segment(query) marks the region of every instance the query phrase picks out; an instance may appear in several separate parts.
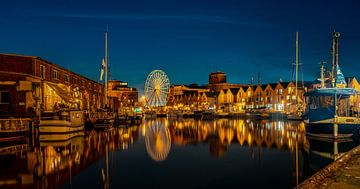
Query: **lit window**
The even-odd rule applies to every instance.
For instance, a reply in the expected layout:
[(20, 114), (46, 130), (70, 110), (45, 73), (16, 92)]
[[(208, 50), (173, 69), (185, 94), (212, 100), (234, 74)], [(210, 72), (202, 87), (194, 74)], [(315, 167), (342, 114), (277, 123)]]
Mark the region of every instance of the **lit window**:
[(44, 79), (45, 79), (46, 75), (46, 67), (44, 65), (40, 65), (40, 77)]
[(279, 89), (279, 94), (281, 95), (283, 93), (283, 89)]
[(10, 96), (9, 91), (0, 91), (0, 104), (9, 104), (10, 102)]

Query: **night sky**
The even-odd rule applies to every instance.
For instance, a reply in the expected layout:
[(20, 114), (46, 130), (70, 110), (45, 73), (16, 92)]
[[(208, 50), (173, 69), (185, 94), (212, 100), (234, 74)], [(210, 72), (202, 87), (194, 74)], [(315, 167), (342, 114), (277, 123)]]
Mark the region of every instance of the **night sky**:
[(260, 71), (262, 83), (276, 82), (280, 79), (291, 80), (291, 65), (294, 61), (295, 47), (295, 32), (299, 30), (300, 61), (303, 65), (303, 73), (305, 80), (314, 80), (319, 68), (319, 62), (324, 61), (330, 62), (331, 35), (334, 29), (340, 32), (340, 65), (345, 76), (360, 76), (359, 52), (360, 46), (360, 4), (356, 1), (322, 1), (318, 0), (296, 1), (265, 1), (185, 0), (171, 0), (157, 1), (143, 0), (115, 1), (93, 0), (24, 0), (2, 1), (0, 8), (0, 52), (38, 56), (95, 80), (99, 80), (101, 60), (104, 55), (104, 31), (109, 27), (109, 46), (111, 73), (112, 78), (129, 82), (130, 86), (137, 87), (141, 92), (148, 73), (155, 69), (162, 69), (167, 73), (172, 84), (189, 83), (206, 84), (210, 71), (223, 71), (227, 73), (229, 83), (250, 83), (251, 77), (255, 78)]

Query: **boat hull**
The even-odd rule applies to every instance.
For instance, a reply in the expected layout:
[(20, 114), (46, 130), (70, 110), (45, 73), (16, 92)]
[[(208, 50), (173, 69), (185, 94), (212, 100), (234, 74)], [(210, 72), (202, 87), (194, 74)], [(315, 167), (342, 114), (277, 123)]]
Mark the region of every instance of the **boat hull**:
[[(360, 124), (328, 124), (324, 123), (326, 124), (308, 124), (306, 127), (306, 132), (308, 136), (316, 138), (320, 138), (337, 139), (354, 137), (358, 137), (359, 135)], [(338, 134), (336, 138), (334, 135), (334, 129), (337, 125)]]
[(77, 126), (65, 125), (41, 125), (40, 124), (39, 129), (40, 134), (49, 133), (67, 133), (76, 132), (84, 130), (84, 125)]
[(24, 130), (8, 131), (0, 131), (0, 142), (11, 141), (17, 140), (21, 140), (29, 135), (29, 130), (27, 129), (22, 129)]
[(103, 129), (110, 128), (114, 126), (114, 120), (112, 119), (99, 119), (95, 122), (94, 127), (96, 129)]
[(44, 134), (39, 136), (39, 140), (42, 142), (43, 141), (47, 142), (54, 141), (65, 141), (75, 137), (84, 136), (84, 131), (81, 131), (77, 132), (66, 133), (54, 134)]

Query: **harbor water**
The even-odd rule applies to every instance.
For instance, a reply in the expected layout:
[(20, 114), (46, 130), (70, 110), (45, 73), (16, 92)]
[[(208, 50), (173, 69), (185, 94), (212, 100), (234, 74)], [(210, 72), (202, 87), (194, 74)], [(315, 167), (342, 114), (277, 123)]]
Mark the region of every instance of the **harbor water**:
[(306, 138), (305, 126), (304, 122), (281, 120), (231, 119), (203, 120), (185, 119), (163, 119), (144, 120), (141, 125), (125, 126), (99, 131), (93, 130), (74, 133), (66, 141), (56, 141), (53, 136), (37, 141), (29, 139), (14, 142), (1, 144), (0, 165), (0, 187), (19, 188), (157, 188), (287, 188), (292, 188), (357, 145), (358, 141), (351, 140), (338, 142), (323, 141)]

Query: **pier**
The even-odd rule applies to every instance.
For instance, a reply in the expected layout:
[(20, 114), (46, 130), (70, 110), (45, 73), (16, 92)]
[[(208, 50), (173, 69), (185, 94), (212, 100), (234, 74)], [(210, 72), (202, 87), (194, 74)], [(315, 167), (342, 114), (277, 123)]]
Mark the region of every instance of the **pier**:
[(306, 188), (326, 188), (333, 189), (344, 188), (342, 189), (358, 188), (360, 185), (360, 146), (358, 146), (353, 149), (342, 156), (338, 159), (321, 170), (309, 178), (296, 187), (299, 189)]

